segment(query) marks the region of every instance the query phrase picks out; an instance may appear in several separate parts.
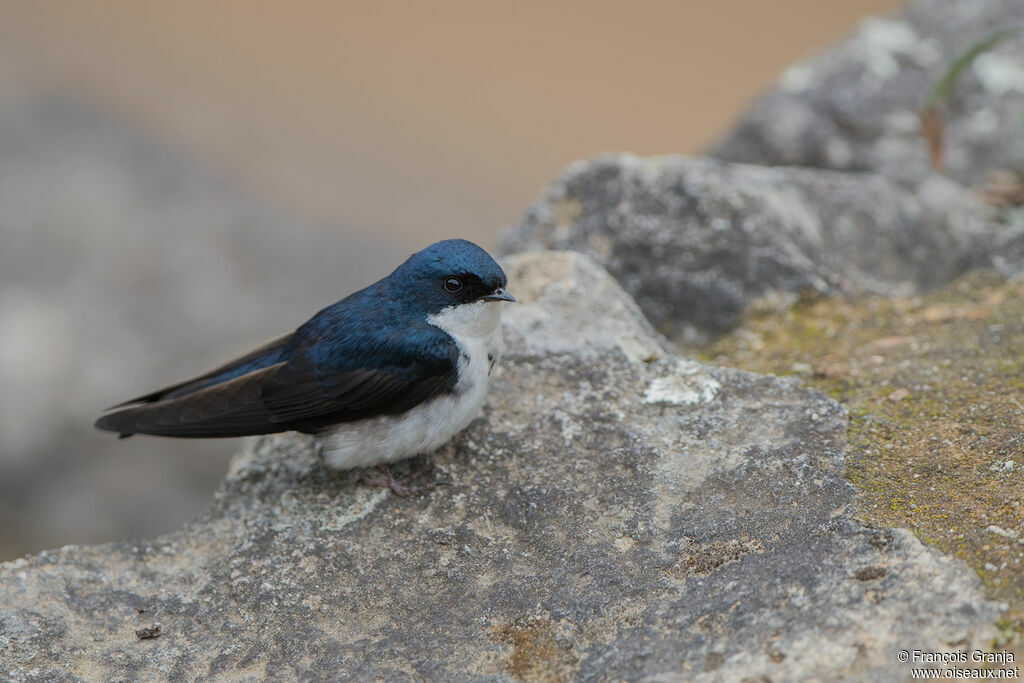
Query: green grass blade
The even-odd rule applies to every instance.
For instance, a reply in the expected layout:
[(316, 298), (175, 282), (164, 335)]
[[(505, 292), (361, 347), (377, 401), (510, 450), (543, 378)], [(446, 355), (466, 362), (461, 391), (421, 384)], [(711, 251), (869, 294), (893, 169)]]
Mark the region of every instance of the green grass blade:
[(981, 54), (989, 50), (1003, 40), (1021, 29), (1014, 28), (996, 32), (975, 43), (957, 57), (950, 65), (944, 74), (933, 87), (925, 104), (924, 109), (931, 109), (949, 97), (963, 71)]

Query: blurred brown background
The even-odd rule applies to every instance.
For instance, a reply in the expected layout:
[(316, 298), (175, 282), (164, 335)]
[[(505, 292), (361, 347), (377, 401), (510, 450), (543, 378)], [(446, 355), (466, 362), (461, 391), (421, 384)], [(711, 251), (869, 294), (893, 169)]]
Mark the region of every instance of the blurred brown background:
[(844, 35), (861, 17), (898, 6), (894, 0), (720, 0), (716, 2), (313, 2), (0, 2), (0, 331), (0, 560), (59, 544), (92, 542), (165, 532), (201, 512), (235, 443), (140, 439), (118, 442), (90, 429), (100, 408), (202, 369), (301, 323), (310, 313), (384, 274), (409, 253), (436, 239), (461, 235), (488, 245), (568, 162), (604, 151), (697, 153), (792, 62)]

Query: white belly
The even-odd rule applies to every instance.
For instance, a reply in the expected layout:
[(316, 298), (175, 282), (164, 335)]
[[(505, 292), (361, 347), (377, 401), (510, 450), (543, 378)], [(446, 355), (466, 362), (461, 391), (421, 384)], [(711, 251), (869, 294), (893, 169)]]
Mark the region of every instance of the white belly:
[(460, 349), (459, 380), (452, 393), (429, 400), (400, 415), (378, 417), (339, 425), (332, 431), (323, 433), (319, 437), (325, 462), (335, 469), (348, 469), (392, 462), (418, 454), (432, 452), (466, 427), (477, 416), (486, 395), (491, 365), (498, 360), (501, 345), (500, 316), (496, 303), (480, 303), (458, 308), (483, 307), (479, 312), (484, 320), (474, 315), (470, 324), (464, 311), (458, 316), (445, 316), (445, 310), (428, 321), (449, 333), (454, 338)]

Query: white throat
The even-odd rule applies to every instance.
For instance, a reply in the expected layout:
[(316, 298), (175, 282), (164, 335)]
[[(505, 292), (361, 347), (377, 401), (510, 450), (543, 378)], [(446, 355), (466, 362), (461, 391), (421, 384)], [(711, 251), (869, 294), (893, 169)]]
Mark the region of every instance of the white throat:
[(427, 317), (427, 322), (441, 329), (451, 335), (461, 345), (472, 340), (489, 341), (500, 328), (501, 307), (504, 302), (488, 301), (477, 302), (446, 307), (437, 313)]

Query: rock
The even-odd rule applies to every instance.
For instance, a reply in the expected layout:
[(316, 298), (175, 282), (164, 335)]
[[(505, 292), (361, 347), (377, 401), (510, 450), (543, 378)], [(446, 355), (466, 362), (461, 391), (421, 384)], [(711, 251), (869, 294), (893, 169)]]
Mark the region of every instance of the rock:
[[(929, 152), (920, 132), (919, 113), (934, 86), (960, 54), (995, 32), (1024, 24), (1024, 4), (1016, 0), (915, 0), (899, 15), (864, 20), (849, 39), (785, 71), (776, 87), (759, 98), (733, 129), (711, 149), (711, 154), (726, 160), (771, 165), (798, 165), (850, 171), (875, 171), (903, 181), (918, 182), (930, 174)], [(951, 177), (968, 186), (983, 183), (987, 172), (998, 168), (1024, 172), (1024, 133), (1020, 122), (1024, 111), (1024, 65), (1019, 58), (1024, 48), (1024, 33), (1016, 31), (964, 70), (943, 112), (946, 132), (946, 168)]]
[(903, 526), (931, 545), (963, 559), (980, 574), (988, 598), (1009, 604), (1001, 620), (1004, 642), (1015, 633), (1019, 658), (1024, 624), (1024, 552), (1017, 540), (1024, 531), (1021, 513), (1024, 471), (1017, 463), (1024, 446), (1021, 427), (1020, 366), (1024, 351), (1024, 278), (1006, 278), (991, 271), (976, 271), (926, 295), (907, 298), (817, 299), (783, 315), (753, 315), (745, 319), (743, 327), (719, 339), (704, 352), (718, 364), (764, 373), (786, 373), (796, 364), (806, 365), (805, 382), (839, 400), (850, 414), (843, 475), (857, 488), (854, 510), (857, 518), (872, 526)]
[(697, 680), (903, 678), (908, 671), (895, 654), (900, 647), (971, 649), (989, 643), (1001, 607), (982, 598), (978, 579), (961, 561), (941, 556), (901, 530), (866, 528), (847, 516), (853, 489), (841, 478), (846, 416), (839, 404), (790, 380), (712, 367), (670, 355), (612, 279), (584, 256), (564, 253), (516, 255), (507, 264), (523, 304), (508, 315), (508, 353), (496, 377), (481, 420), (415, 468), (449, 482), (424, 497), (401, 499), (359, 483), (361, 472), (338, 475), (324, 469), (307, 438), (291, 435), (253, 439), (235, 459), (208, 515), (183, 529), (151, 541), (59, 549), (0, 566), (0, 674), (14, 680), (57, 678), (112, 680), (187, 678), (359, 679), (604, 678), (680, 677)]
[(590, 255), (612, 273), (660, 331), (690, 343), (700, 343), (731, 328), (744, 308), (757, 298), (779, 293), (791, 295), (807, 290), (823, 292), (902, 294), (943, 284), (974, 264), (987, 262), (1007, 230), (987, 221), (985, 207), (955, 183), (935, 176), (912, 191), (900, 188), (882, 176), (846, 174), (807, 169), (755, 167), (701, 158), (667, 157), (641, 158), (623, 154), (571, 165), (528, 213), (519, 226), (504, 234), (498, 248), (505, 253), (536, 249), (570, 249)]

